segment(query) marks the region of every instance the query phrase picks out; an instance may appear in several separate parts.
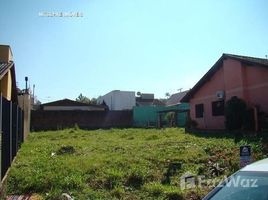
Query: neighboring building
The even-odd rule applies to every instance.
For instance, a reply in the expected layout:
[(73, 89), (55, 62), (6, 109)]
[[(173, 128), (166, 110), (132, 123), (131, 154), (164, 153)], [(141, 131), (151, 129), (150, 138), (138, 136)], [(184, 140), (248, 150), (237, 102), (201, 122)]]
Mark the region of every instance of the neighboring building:
[(105, 103), (109, 108), (109, 110), (132, 110), (133, 108), (136, 104), (135, 96), (135, 92), (131, 91), (126, 91), (114, 90), (98, 98), (97, 101), (98, 104), (102, 104)]
[(154, 98), (154, 94), (146, 93), (141, 93), (139, 97), (136, 97), (136, 106), (164, 106), (165, 104), (165, 103), (159, 100)]
[(135, 106), (133, 109), (133, 125), (136, 127), (157, 127), (170, 126), (170, 122), (168, 120), (166, 116), (169, 113), (174, 113), (174, 120), (173, 118), (174, 123), (173, 126), (182, 127), (184, 127), (186, 122), (187, 114), (189, 110), (189, 105), (186, 103), (176, 105), (172, 106), (165, 106), (161, 105), (157, 106)]
[(51, 111), (69, 111), (73, 110), (86, 111), (103, 111), (107, 110), (107, 106), (103, 105), (95, 105), (84, 103), (79, 102), (68, 99), (62, 99), (64, 100), (60, 100), (43, 104), (42, 103), (40, 107), (42, 110)]
[(15, 66), (13, 61), (12, 60), (13, 58), (11, 48), (7, 45), (0, 45), (0, 88), (2, 96), (6, 98), (7, 100), (15, 102), (18, 102), (17, 93), (16, 83), (15, 70)]
[(142, 94), (136, 98), (136, 105), (133, 110), (133, 125), (136, 127), (158, 127), (169, 126), (171, 125), (166, 116), (170, 113), (174, 113), (173, 126), (184, 127), (189, 109), (189, 104), (180, 102), (182, 97), (188, 92), (180, 92), (182, 93), (172, 95), (169, 100), (167, 100), (168, 105), (161, 101), (154, 98), (154, 94)]
[(236, 96), (245, 100), (251, 107), (258, 106), (261, 111), (268, 113), (268, 60), (266, 59), (242, 56), (227, 54), (223, 54), (217, 62), (212, 67), (198, 82), (187, 94), (182, 100), (182, 102), (190, 102), (190, 117), (198, 123), (198, 128), (205, 129), (225, 129), (224, 106), (226, 101), (230, 99), (231, 97)]
[(181, 101), (183, 97), (187, 94), (188, 91), (182, 91), (184, 92), (179, 92), (171, 95), (169, 99), (167, 100), (166, 105), (167, 106), (172, 106), (177, 105), (182, 103)]

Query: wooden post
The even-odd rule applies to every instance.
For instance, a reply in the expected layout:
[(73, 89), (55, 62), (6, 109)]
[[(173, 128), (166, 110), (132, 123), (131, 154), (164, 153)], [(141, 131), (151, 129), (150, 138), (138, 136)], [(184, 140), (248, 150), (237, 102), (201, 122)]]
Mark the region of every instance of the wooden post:
[(158, 113), (158, 128), (161, 128), (161, 113)]

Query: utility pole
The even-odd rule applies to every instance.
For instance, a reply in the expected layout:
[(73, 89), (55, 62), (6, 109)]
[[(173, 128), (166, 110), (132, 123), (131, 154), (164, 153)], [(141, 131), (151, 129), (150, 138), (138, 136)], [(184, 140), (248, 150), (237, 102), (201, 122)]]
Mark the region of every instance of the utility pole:
[(35, 84), (33, 84), (33, 104), (35, 104)]
[(25, 93), (29, 94), (28, 93), (28, 77), (26, 75), (25, 80)]

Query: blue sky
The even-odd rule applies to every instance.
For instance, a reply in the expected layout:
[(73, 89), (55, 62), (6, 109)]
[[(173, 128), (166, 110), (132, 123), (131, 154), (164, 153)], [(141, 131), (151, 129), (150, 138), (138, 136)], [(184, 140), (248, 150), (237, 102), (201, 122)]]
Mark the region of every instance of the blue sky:
[[(224, 53), (263, 57), (268, 54), (268, 0), (224, 0), (220, 1), (196, 0), (74, 0), (0, 0), (0, 44), (7, 44), (11, 46), (16, 66), (16, 74), (19, 87), (24, 88), (24, 77), (29, 76), (31, 86), (35, 84), (37, 98), (44, 102), (65, 98), (75, 99), (80, 93), (89, 97), (97, 97), (115, 89), (155, 93), (155, 97), (164, 97), (166, 92), (175, 93), (179, 88), (190, 89), (216, 61)], [(38, 12), (82, 12), (84, 17), (40, 17)]]

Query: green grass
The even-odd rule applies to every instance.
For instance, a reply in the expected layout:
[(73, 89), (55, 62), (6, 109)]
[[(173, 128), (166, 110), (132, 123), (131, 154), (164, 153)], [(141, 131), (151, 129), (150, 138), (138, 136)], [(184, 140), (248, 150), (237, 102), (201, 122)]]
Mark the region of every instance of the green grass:
[(262, 159), (266, 148), (262, 144), (262, 139), (241, 139), (235, 142), (231, 135), (221, 136), (217, 135), (193, 134), (184, 133), (184, 129), (169, 128), (167, 129), (118, 129), (87, 131), (76, 129), (69, 129), (61, 131), (31, 133), (28, 139), (22, 146), (16, 160), (13, 164), (8, 179), (8, 194), (23, 194), (36, 193), (42, 195), (44, 199), (60, 199), (61, 194), (65, 192), (77, 199), (126, 199), (130, 200), (139, 199), (200, 199), (209, 189), (205, 187), (201, 189), (181, 190), (180, 185), (180, 177), (187, 172), (204, 175), (208, 178), (216, 178), (231, 174), (239, 168), (239, 146), (244, 143), (253, 145), (254, 159)]

